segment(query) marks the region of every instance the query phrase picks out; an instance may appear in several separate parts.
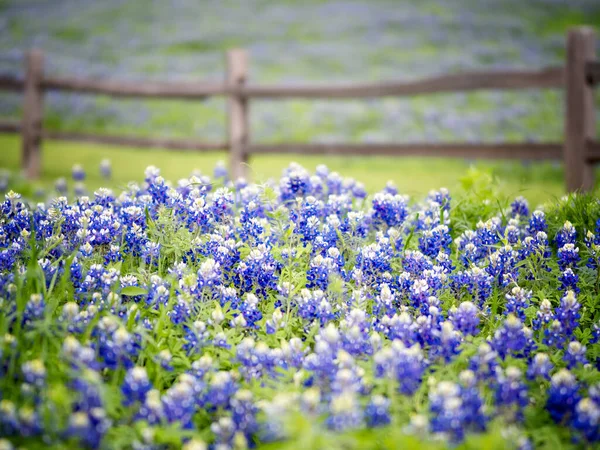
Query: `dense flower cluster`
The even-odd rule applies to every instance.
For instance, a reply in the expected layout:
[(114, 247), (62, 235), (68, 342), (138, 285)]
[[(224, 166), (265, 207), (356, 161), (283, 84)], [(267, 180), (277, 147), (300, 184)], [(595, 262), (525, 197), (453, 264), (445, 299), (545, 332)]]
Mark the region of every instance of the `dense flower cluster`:
[[(531, 211), (525, 199), (519, 198), (508, 207), (455, 229), (452, 201), (448, 190), (433, 191), (423, 202), (413, 202), (390, 185), (369, 199), (360, 184), (320, 166), (314, 175), (293, 163), (275, 186), (258, 186), (220, 176), (222, 186), (193, 177), (173, 185), (164, 180), (157, 168), (149, 167), (143, 185), (133, 184), (119, 194), (102, 188), (91, 196), (59, 197), (42, 204), (28, 204), (18, 193), (8, 192), (0, 208), (0, 435), (16, 444), (37, 440), (49, 443), (67, 442), (93, 448), (122, 438), (124, 446), (153, 449), (170, 444), (202, 448), (201, 437), (214, 449), (253, 447), (261, 443), (294, 438), (285, 420), (298, 414), (309, 419), (314, 429), (336, 434), (399, 425), (398, 432), (424, 439), (443, 439), (452, 446), (472, 434), (488, 432), (500, 424), (517, 430), (516, 442), (525, 448), (538, 438), (523, 423), (525, 417), (540, 417), (535, 424), (560, 427), (579, 445), (598, 445), (600, 420), (600, 358), (598, 314), (598, 222), (593, 230), (579, 230), (569, 222), (561, 223), (553, 236), (544, 210)], [(73, 178), (84, 180), (82, 167), (75, 167)]]

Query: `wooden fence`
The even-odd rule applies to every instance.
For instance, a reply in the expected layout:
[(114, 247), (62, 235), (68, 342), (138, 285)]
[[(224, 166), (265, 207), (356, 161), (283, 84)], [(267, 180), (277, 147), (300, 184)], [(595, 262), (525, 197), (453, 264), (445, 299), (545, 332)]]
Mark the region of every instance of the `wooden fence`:
[[(27, 53), (25, 78), (0, 77), (0, 89), (24, 92), (22, 121), (0, 121), (0, 132), (20, 132), (22, 136), (22, 165), (27, 178), (37, 178), (40, 172), (40, 146), (43, 139), (92, 142), (105, 144), (163, 148), (190, 151), (229, 150), (231, 172), (234, 177), (244, 176), (249, 156), (262, 153), (290, 153), (348, 155), (425, 156), (514, 159), (564, 159), (567, 190), (590, 190), (594, 185), (593, 164), (600, 161), (600, 142), (594, 140), (595, 116), (593, 86), (600, 82), (600, 63), (595, 60), (595, 34), (591, 28), (581, 27), (568, 31), (565, 67), (552, 67), (539, 70), (505, 70), (445, 75), (409, 82), (393, 82), (362, 84), (285, 86), (253, 85), (247, 84), (248, 56), (244, 50), (237, 49), (227, 52), (227, 77), (224, 83), (189, 83), (131, 82), (44, 76), (43, 70), (43, 53), (37, 49)], [(532, 143), (372, 144), (333, 144), (301, 143), (257, 144), (250, 141), (249, 118), (249, 99), (323, 98), (338, 99), (399, 96), (488, 89), (502, 89), (565, 88), (565, 142)], [(44, 92), (58, 90), (122, 97), (198, 100), (213, 96), (228, 96), (227, 137), (223, 142), (205, 142), (188, 139), (171, 139), (112, 136), (45, 130), (42, 125)]]

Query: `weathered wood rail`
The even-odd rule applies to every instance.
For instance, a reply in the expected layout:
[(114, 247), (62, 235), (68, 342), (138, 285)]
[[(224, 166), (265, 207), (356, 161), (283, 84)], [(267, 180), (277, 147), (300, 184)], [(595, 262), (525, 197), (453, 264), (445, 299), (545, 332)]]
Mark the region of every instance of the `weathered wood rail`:
[[(600, 162), (600, 142), (595, 140), (595, 116), (593, 87), (600, 82), (600, 62), (595, 59), (595, 35), (591, 28), (580, 27), (570, 30), (567, 36), (567, 55), (564, 67), (550, 67), (541, 69), (484, 71), (436, 76), (414, 81), (369, 83), (282, 86), (278, 85), (248, 85), (248, 54), (242, 49), (228, 51), (226, 80), (221, 83), (167, 82), (140, 82), (45, 76), (43, 72), (43, 53), (37, 49), (27, 53), (25, 78), (0, 76), (0, 90), (23, 92), (23, 116), (21, 121), (0, 120), (0, 132), (22, 134), (22, 165), (27, 177), (36, 178), (40, 174), (41, 142), (47, 139), (192, 151), (225, 150), (229, 151), (232, 176), (245, 176), (248, 159), (253, 154), (278, 153), (450, 157), (513, 159), (563, 159), (565, 167), (566, 188), (570, 191), (592, 189), (594, 185), (593, 164)], [(564, 142), (516, 143), (381, 144), (301, 143), (262, 144), (251, 142), (249, 120), (250, 99), (349, 99), (394, 96), (407, 96), (460, 91), (491, 90), (543, 89), (563, 87), (565, 97)], [(43, 129), (43, 100), (45, 92), (57, 90), (118, 97), (183, 99), (193, 101), (215, 96), (228, 97), (227, 136), (222, 142), (204, 142), (191, 139), (172, 139), (145, 137), (115, 136), (47, 130)]]

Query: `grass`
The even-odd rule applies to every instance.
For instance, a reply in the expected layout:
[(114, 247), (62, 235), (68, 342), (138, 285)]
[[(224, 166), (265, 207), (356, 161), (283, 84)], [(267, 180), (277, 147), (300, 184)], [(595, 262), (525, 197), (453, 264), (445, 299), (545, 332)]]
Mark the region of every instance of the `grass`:
[[(284, 155), (263, 155), (252, 158), (249, 164), (249, 172), (253, 181), (260, 182), (278, 178), (292, 159), (312, 171), (319, 164), (327, 164), (330, 169), (363, 182), (370, 194), (382, 189), (389, 180), (395, 183), (401, 192), (417, 197), (422, 197), (431, 189), (446, 187), (453, 191), (470, 188), (460, 180), (468, 173), (471, 177), (481, 173), (482, 180), (493, 180), (498, 192), (509, 198), (523, 195), (534, 205), (562, 196), (564, 192), (562, 168), (551, 162), (524, 164), (520, 162), (507, 162), (467, 161), (459, 159), (433, 158), (429, 159), (417, 158), (355, 157)], [(110, 158), (113, 168), (113, 179), (110, 184), (117, 187), (124, 186), (129, 180), (141, 181), (146, 166), (153, 165), (159, 167), (166, 179), (175, 180), (189, 176), (194, 169), (210, 175), (216, 163), (220, 160), (227, 161), (227, 154), (223, 152), (190, 153), (122, 147), (109, 147), (100, 145), (51, 141), (43, 143), (42, 156), (42, 174), (37, 186), (48, 187), (59, 177), (69, 177), (72, 164), (82, 164), (87, 173), (87, 187), (93, 190), (108, 183), (100, 177), (98, 169), (101, 159)], [(15, 136), (0, 136), (0, 167), (16, 172), (20, 164), (20, 139)]]

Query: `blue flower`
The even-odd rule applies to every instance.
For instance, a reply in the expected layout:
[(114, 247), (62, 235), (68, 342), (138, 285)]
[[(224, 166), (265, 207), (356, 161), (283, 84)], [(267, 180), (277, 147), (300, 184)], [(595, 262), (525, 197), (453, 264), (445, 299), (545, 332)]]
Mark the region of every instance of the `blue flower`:
[(577, 341), (571, 341), (565, 350), (564, 360), (567, 362), (568, 369), (572, 369), (579, 365), (585, 365), (589, 362), (586, 357), (586, 347)]
[(366, 421), (368, 427), (376, 427), (388, 425), (391, 421), (390, 412), (390, 401), (386, 398), (380, 395), (373, 395), (366, 407), (364, 413)]
[(450, 312), (450, 319), (456, 329), (465, 334), (472, 335), (476, 335), (479, 331), (478, 327), (480, 322), (479, 316), (480, 312), (476, 305), (468, 301), (464, 301), (457, 308), (453, 308)]
[(26, 382), (34, 386), (41, 387), (45, 386), (47, 373), (43, 361), (39, 359), (35, 359), (37, 360), (28, 361), (23, 364), (22, 367), (23, 376)]
[(525, 310), (529, 307), (531, 298), (533, 293), (517, 286), (512, 289), (510, 294), (506, 294), (505, 297), (507, 301), (506, 304), (505, 314), (513, 314), (517, 316), (521, 321), (525, 321)]
[(574, 245), (576, 242), (577, 233), (575, 228), (570, 221), (566, 221), (561, 229), (557, 233), (555, 238), (555, 242), (558, 248), (561, 248), (568, 244)]
[(577, 404), (581, 398), (578, 392), (579, 386), (574, 376), (567, 369), (562, 369), (552, 376), (550, 386), (548, 390), (548, 398), (546, 404), (546, 408), (549, 412), (552, 419), (557, 423), (562, 423), (571, 418)]
[(538, 378), (550, 379), (550, 373), (554, 367), (549, 357), (546, 353), (537, 353), (532, 360), (529, 365), (527, 372), (527, 378), (531, 380)]
[(589, 398), (586, 398), (579, 401), (576, 406), (574, 415), (571, 426), (580, 433), (584, 440), (591, 444), (600, 441), (600, 407), (597, 402)]
[(134, 367), (129, 369), (125, 377), (121, 390), (124, 397), (123, 401), (124, 405), (130, 405), (135, 402), (145, 402), (146, 394), (151, 390), (152, 386), (149, 380), (145, 368), (141, 367)]

